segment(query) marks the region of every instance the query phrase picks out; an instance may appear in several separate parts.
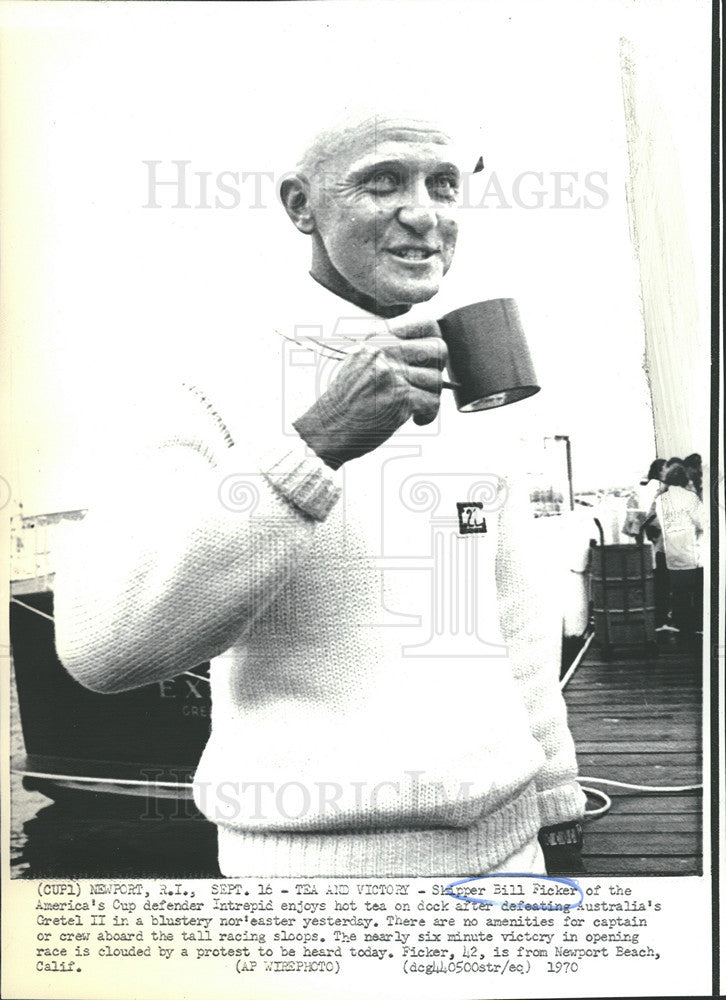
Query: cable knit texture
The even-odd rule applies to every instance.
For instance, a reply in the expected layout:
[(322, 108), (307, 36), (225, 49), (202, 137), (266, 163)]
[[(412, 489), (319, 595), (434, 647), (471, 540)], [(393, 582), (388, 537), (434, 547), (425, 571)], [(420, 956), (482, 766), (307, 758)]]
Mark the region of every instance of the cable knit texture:
[[(195, 777), (195, 801), (218, 827), (220, 867), (226, 875), (474, 875), (491, 871), (535, 837), (539, 827), (581, 817), (583, 800), (558, 677), (561, 619), (543, 570), (507, 412), (461, 415), (445, 397), (439, 422), (423, 429), (407, 424), (386, 444), (334, 473), (306, 448), (291, 424), (315, 399), (322, 361), (271, 335), (265, 346), (272, 358), (241, 399), (233, 377), (156, 396), (142, 425), (149, 446), (131, 456), (114, 453), (114, 476), (96, 499), (60, 565), (56, 580), (56, 631), (59, 656), (72, 675), (93, 690), (115, 692), (164, 679), (211, 658), (212, 729)], [(309, 308), (323, 337), (341, 336), (340, 301), (327, 294)], [(482, 496), (486, 531), (462, 535), (456, 504)], [(354, 334), (368, 315), (343, 303)]]

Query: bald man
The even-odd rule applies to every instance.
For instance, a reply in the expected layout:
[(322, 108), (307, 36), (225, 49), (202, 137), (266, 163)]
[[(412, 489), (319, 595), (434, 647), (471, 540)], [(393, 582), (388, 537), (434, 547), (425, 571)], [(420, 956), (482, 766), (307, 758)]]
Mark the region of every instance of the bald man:
[[(116, 482), (144, 482), (143, 504), (132, 492), (102, 501), (88, 515), (73, 557), (56, 579), (58, 653), (71, 674), (93, 690), (113, 692), (164, 679), (211, 658), (212, 727), (195, 779), (195, 801), (218, 829), (219, 869), (228, 876), (471, 876), (499, 871), (544, 873), (539, 841), (577, 846), (583, 798), (557, 680), (561, 619), (533, 562), (527, 497), (513, 457), (511, 424), (504, 411), (488, 415), (486, 424), (441, 405), (446, 349), (428, 304), (452, 264), (457, 238), (457, 205), (464, 171), (475, 165), (440, 125), (415, 117), (372, 114), (335, 124), (317, 135), (279, 189), (282, 203), (295, 228), (312, 242), (308, 281), (275, 283), (282, 292), (208, 380), (156, 405), (146, 449)], [(488, 491), (481, 530), (464, 538), (456, 507), (477, 489)]]

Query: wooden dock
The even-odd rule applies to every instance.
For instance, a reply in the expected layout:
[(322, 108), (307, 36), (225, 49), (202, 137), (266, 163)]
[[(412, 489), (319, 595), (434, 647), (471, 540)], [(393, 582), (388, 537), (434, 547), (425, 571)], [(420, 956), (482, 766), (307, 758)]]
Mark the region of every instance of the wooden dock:
[[(576, 744), (580, 774), (633, 784), (657, 786), (681, 786), (701, 783), (702, 665), (700, 647), (677, 645), (672, 636), (664, 636), (658, 657), (652, 658), (622, 651), (610, 662), (604, 662), (594, 643), (565, 690), (570, 726)], [(614, 803), (608, 815), (585, 823), (584, 863), (589, 875), (694, 875), (702, 873), (702, 794), (697, 792), (654, 795), (595, 785), (607, 793)], [(599, 805), (592, 800), (589, 809)]]

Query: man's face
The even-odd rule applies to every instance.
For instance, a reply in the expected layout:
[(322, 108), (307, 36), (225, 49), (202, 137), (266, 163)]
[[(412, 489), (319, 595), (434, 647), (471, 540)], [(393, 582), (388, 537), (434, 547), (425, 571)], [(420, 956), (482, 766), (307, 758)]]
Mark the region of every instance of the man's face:
[(312, 275), (343, 295), (347, 286), (337, 281), (341, 276), (362, 301), (369, 300), (378, 307), (404, 307), (430, 299), (438, 290), (442, 279), (451, 266), (457, 238), (456, 205), (461, 181), (451, 140), (431, 124), (385, 123), (378, 121), (347, 135), (322, 164), (311, 186), (311, 201), (317, 237)]

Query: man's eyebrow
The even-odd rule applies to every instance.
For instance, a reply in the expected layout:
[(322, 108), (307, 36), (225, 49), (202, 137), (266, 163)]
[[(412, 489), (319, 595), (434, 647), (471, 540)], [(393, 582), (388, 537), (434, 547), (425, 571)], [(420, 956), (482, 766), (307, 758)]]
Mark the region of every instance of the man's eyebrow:
[[(356, 179), (376, 171), (389, 169), (398, 170), (407, 170), (420, 165), (420, 161), (414, 158), (409, 159), (404, 156), (378, 158), (371, 156), (352, 165), (349, 171), (349, 176)], [(449, 173), (459, 176), (461, 171), (454, 163), (448, 160), (433, 160), (425, 165), (427, 172), (444, 173)]]

